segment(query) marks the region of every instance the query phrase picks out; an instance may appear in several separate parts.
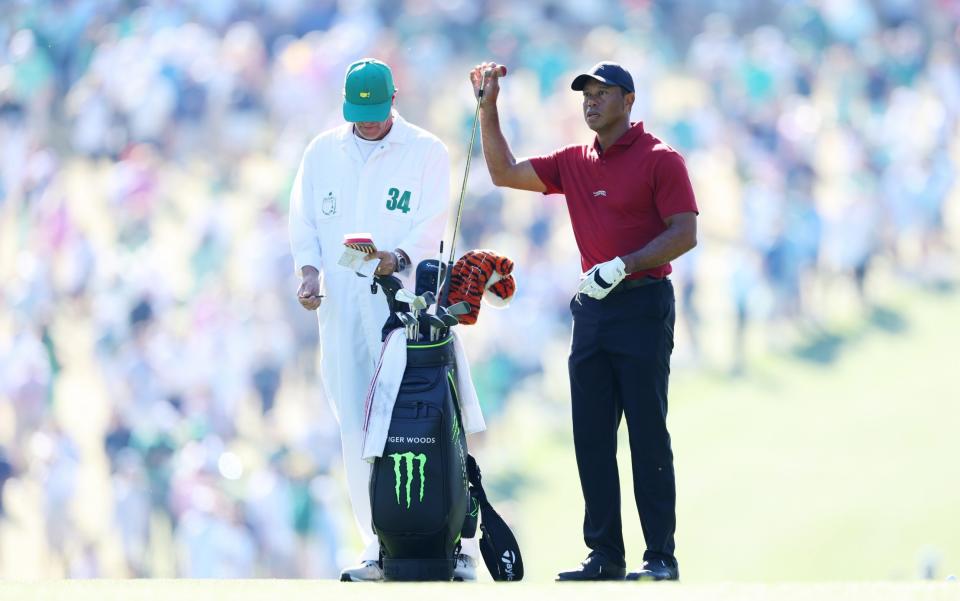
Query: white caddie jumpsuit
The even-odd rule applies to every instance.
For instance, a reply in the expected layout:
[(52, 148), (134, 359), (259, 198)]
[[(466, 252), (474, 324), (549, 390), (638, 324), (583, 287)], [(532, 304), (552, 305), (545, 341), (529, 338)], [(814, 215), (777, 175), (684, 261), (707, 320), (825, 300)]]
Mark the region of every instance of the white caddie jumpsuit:
[[(406, 289), (414, 290), (415, 268), (420, 261), (437, 256), (448, 218), (449, 181), (450, 171), (448, 151), (442, 142), (430, 133), (407, 122), (395, 113), (391, 131), (364, 161), (355, 141), (352, 122), (328, 131), (315, 138), (306, 149), (291, 193), (289, 223), (292, 253), (298, 276), (302, 267), (310, 264), (320, 271), (320, 294), (325, 295), (317, 312), (321, 345), (320, 374), (324, 392), (340, 424), (343, 458), (351, 502), (365, 548), (359, 560), (378, 559), (379, 547), (372, 529), (368, 487), (371, 465), (361, 459), (362, 427), (365, 396), (381, 351), (381, 329), (389, 314), (383, 293), (371, 294), (370, 281), (337, 264), (343, 250), (343, 237), (347, 233), (370, 232), (378, 250), (403, 249), (411, 258), (411, 266), (399, 275)], [(464, 552), (476, 558), (478, 547), (465, 541)]]

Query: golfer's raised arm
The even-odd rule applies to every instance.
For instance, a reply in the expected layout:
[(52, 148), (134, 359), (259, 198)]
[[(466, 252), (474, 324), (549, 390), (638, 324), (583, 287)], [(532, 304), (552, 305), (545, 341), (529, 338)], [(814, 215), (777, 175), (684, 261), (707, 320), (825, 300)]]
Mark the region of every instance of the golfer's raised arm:
[(503, 71), (496, 63), (488, 62), (476, 66), (469, 74), (476, 96), (483, 82), (483, 95), (480, 101), (480, 119), (481, 137), (484, 156), (492, 181), (495, 185), (530, 191), (545, 192), (546, 185), (540, 180), (531, 164), (528, 160), (517, 161), (501, 131), (496, 103), (499, 92), (499, 80)]

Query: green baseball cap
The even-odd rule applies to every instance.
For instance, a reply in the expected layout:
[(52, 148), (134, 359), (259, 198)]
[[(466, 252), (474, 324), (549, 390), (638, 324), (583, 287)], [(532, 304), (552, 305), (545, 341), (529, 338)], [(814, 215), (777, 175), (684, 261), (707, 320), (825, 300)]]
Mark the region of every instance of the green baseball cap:
[(347, 70), (344, 86), (343, 116), (347, 122), (381, 122), (386, 120), (390, 113), (393, 95), (396, 91), (390, 67), (381, 61), (369, 58), (365, 58), (350, 65)]

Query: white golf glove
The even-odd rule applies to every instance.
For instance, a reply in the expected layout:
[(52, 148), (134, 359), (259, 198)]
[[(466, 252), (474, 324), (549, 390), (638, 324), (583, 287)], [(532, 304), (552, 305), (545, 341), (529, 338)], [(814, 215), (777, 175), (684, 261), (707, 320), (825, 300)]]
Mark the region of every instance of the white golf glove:
[(605, 298), (615, 286), (621, 282), (627, 274), (625, 264), (621, 258), (617, 257), (609, 261), (595, 265), (584, 274), (577, 291), (598, 300)]

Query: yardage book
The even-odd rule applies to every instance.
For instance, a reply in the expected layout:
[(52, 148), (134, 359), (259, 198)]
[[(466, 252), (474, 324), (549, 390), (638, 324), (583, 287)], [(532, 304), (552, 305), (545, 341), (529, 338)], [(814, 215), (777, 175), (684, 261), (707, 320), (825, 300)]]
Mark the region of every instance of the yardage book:
[(378, 261), (374, 259), (369, 260), (366, 258), (369, 254), (378, 251), (370, 233), (353, 233), (345, 235), (343, 243), (345, 248), (343, 253), (338, 261), (339, 265), (346, 267), (365, 277), (371, 277), (378, 265)]

